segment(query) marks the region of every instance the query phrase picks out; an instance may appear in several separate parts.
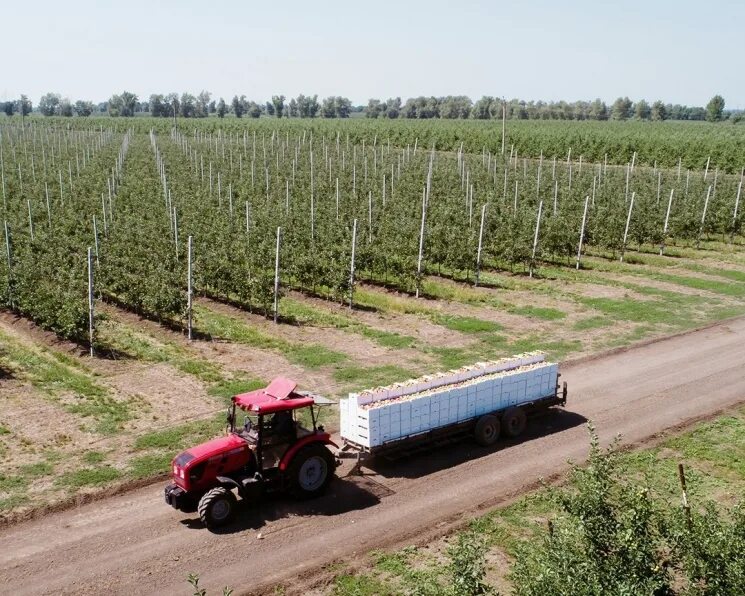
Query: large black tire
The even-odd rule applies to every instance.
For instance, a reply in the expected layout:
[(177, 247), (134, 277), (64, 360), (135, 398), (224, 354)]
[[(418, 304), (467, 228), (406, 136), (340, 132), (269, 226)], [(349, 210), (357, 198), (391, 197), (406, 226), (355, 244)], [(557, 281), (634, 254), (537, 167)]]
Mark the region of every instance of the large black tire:
[(306, 446), (296, 453), (287, 469), (287, 475), (290, 493), (297, 499), (309, 499), (321, 495), (327, 488), (335, 472), (334, 458), (328, 449), (323, 445), (317, 443)]
[(226, 488), (220, 486), (212, 489), (203, 495), (199, 502), (198, 511), (201, 521), (209, 528), (214, 528), (222, 526), (230, 522), (234, 516), (237, 508), (237, 500), (233, 493)]
[(488, 414), (480, 417), (477, 422), (474, 432), (475, 440), (479, 445), (486, 447), (493, 445), (499, 437), (500, 431), (500, 423), (498, 417)]
[(505, 434), (511, 438), (515, 438), (522, 434), (525, 430), (527, 421), (525, 412), (522, 408), (516, 407), (510, 407), (504, 414), (502, 418), (502, 427)]

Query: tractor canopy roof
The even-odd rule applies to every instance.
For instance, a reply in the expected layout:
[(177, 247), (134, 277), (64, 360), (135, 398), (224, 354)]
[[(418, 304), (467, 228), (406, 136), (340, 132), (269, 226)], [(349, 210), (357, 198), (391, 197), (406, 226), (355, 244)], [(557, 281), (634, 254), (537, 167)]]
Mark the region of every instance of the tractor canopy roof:
[(281, 377), (277, 377), (266, 388), (236, 395), (232, 399), (237, 406), (247, 411), (259, 414), (269, 414), (281, 411), (286, 411), (311, 406), (316, 403), (314, 398), (295, 391), (297, 385), (294, 381)]

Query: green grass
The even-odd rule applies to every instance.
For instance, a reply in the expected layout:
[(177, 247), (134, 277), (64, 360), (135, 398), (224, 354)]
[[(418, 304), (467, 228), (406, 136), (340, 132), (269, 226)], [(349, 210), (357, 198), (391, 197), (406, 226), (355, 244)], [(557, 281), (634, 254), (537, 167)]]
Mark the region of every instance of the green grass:
[(311, 306), (290, 298), (282, 298), (281, 309), (284, 315), (301, 323), (319, 327), (334, 327), (351, 333), (355, 333), (372, 340), (384, 347), (398, 349), (410, 347), (416, 341), (413, 337), (378, 329), (355, 320), (354, 318), (337, 313), (333, 313)]
[(168, 472), (170, 468), (170, 464), (173, 458), (177, 454), (173, 453), (163, 453), (161, 454), (153, 454), (136, 457), (129, 461), (127, 471), (127, 475), (138, 479), (151, 477), (157, 474)]
[(85, 418), (93, 418), (97, 423), (96, 429), (104, 434), (114, 432), (120, 429), (123, 423), (131, 418), (132, 414), (129, 402), (114, 399), (109, 393), (108, 389), (98, 383), (74, 361), (75, 367), (67, 363), (70, 359), (46, 348), (33, 349), (14, 340), (1, 331), (0, 338), (5, 344), (6, 357), (13, 369), (17, 371), (45, 396), (69, 412)]
[(194, 376), (207, 383), (215, 383), (223, 380), (219, 366), (204, 359), (192, 356), (174, 343), (160, 340), (134, 329), (123, 323), (109, 319), (100, 327), (100, 333), (103, 343), (110, 348), (142, 361), (157, 363), (168, 363), (184, 373)]
[(575, 322), (572, 328), (577, 331), (583, 331), (611, 326), (614, 323), (606, 317), (600, 316), (596, 316), (594, 317), (584, 318)]
[(566, 313), (560, 310), (554, 308), (526, 305), (524, 306), (516, 306), (508, 308), (508, 312), (519, 315), (550, 321), (560, 320), (566, 318)]
[(335, 596), (394, 596), (395, 592), (391, 591), (382, 581), (369, 575), (345, 575), (340, 575), (335, 578), (332, 593)]
[(83, 468), (64, 473), (59, 476), (55, 483), (59, 486), (76, 489), (91, 486), (101, 486), (118, 479), (123, 475), (121, 471), (110, 466), (104, 466), (100, 467), (95, 467)]
[(301, 342), (291, 342), (283, 339), (270, 336), (244, 323), (232, 316), (221, 314), (201, 306), (196, 309), (197, 318), (200, 331), (214, 337), (251, 346), (260, 349), (268, 349), (281, 353), (291, 362), (310, 368), (318, 368), (341, 362), (348, 358), (345, 354), (332, 350), (320, 345)]
[(133, 450), (138, 451), (152, 449), (163, 449), (171, 451), (179, 450), (197, 442), (201, 442), (217, 435), (225, 426), (225, 416), (222, 412), (210, 419), (190, 422), (151, 432), (139, 436), (133, 443)]
[(31, 478), (45, 476), (51, 474), (54, 468), (54, 467), (50, 462), (43, 461), (30, 464), (24, 465), (19, 468), (24, 477)]
[(225, 380), (211, 386), (208, 391), (211, 396), (220, 398), (227, 402), (232, 396), (266, 387), (267, 383), (265, 381), (254, 379), (237, 379), (233, 379)]
[(491, 333), (500, 331), (504, 328), (497, 323), (473, 317), (443, 314), (438, 313), (430, 316), (431, 320), (435, 323), (454, 331), (468, 334)]
[(28, 479), (22, 476), (16, 475), (8, 475), (0, 473), (0, 492), (10, 492), (25, 488), (28, 483)]
[(82, 458), (85, 463), (90, 464), (97, 464), (103, 462), (105, 459), (105, 454), (99, 451), (88, 451), (83, 454)]

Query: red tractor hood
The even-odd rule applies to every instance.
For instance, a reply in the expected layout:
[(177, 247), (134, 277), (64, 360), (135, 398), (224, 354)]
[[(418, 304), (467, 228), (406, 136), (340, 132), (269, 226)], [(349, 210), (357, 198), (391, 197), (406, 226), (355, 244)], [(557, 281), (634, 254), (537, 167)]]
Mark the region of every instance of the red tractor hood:
[(211, 440), (196, 446), (189, 448), (186, 452), (196, 461), (222, 454), (235, 449), (245, 449), (247, 445), (246, 441), (235, 435), (229, 433), (229, 435)]

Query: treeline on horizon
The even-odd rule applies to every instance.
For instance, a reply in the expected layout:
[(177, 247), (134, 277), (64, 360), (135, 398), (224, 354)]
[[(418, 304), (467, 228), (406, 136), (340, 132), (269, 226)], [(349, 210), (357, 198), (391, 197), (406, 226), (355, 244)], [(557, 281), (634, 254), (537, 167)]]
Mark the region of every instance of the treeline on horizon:
[[(372, 118), (397, 119), (458, 119), (491, 120), (505, 118), (513, 120), (591, 120), (598, 121), (649, 120), (730, 121), (737, 122), (745, 120), (745, 112), (736, 110), (725, 111), (725, 101), (719, 94), (711, 98), (706, 107), (680, 105), (656, 101), (651, 104), (643, 99), (634, 102), (627, 97), (619, 97), (610, 105), (599, 99), (592, 101), (526, 101), (518, 99), (504, 100), (497, 97), (485, 96), (474, 102), (467, 96), (421, 97), (410, 98), (403, 102), (400, 97), (383, 100), (371, 98), (366, 106), (353, 106), (348, 97), (332, 96), (319, 100), (318, 95), (299, 95), (288, 100), (284, 95), (273, 95), (270, 101), (262, 102), (247, 99), (245, 95), (234, 96), (229, 103), (222, 98), (214, 99), (210, 92), (202, 91), (198, 94), (184, 93), (153, 94), (143, 101), (134, 93), (125, 91), (102, 103), (80, 100), (74, 102), (56, 93), (47, 93), (41, 97), (35, 111), (45, 116), (80, 117), (103, 114), (115, 117), (132, 117), (138, 114), (167, 118), (245, 117), (254, 118), (269, 116), (280, 118), (348, 118), (354, 114)], [(33, 105), (23, 94), (19, 100), (0, 102), (0, 109), (8, 116), (18, 113), (26, 116), (34, 111)]]

